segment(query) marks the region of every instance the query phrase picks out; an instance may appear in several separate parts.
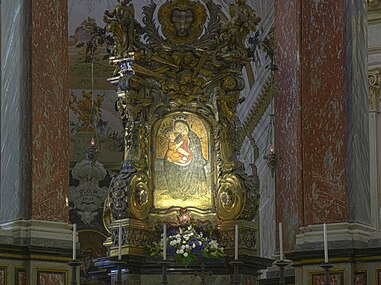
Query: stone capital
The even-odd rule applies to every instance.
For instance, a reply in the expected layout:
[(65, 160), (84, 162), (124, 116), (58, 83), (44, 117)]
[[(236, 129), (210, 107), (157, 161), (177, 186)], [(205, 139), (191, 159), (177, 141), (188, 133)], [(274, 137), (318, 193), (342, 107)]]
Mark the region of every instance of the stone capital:
[(380, 8), (380, 0), (369, 0), (367, 1), (368, 5), (368, 9), (372, 10), (375, 9)]
[(375, 111), (379, 112), (381, 109), (381, 68), (377, 68), (368, 71), (368, 78), (369, 90), (368, 94), (369, 104), (369, 111)]

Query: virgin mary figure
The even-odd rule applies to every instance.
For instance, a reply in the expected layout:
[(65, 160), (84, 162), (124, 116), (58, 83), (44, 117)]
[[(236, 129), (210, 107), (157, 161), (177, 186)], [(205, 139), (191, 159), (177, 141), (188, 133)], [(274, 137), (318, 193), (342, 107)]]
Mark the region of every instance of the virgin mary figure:
[(168, 145), (164, 160), (164, 166), (166, 183), (168, 186), (168, 194), (174, 199), (178, 199), (185, 200), (192, 197), (197, 198), (205, 197), (207, 194), (207, 180), (205, 170), (205, 166), (208, 162), (203, 157), (200, 139), (190, 128), (187, 122), (182, 120), (176, 120), (173, 125), (173, 131), (168, 136)]

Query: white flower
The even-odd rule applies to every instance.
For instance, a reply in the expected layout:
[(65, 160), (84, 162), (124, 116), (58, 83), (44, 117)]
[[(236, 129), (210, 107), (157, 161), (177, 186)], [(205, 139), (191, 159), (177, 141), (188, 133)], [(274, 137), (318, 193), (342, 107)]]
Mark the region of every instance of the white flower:
[(189, 256), (188, 255), (187, 251), (186, 253), (185, 251), (183, 255), (185, 256), (183, 257), (185, 257)]
[(184, 253), (184, 249), (180, 249), (179, 252), (179, 254), (183, 254)]

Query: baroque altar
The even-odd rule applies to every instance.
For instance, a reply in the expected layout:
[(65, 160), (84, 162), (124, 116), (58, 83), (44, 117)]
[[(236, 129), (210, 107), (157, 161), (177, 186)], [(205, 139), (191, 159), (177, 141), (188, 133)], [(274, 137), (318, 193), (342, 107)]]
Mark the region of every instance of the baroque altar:
[[(168, 0), (158, 7), (153, 1), (143, 8), (143, 25), (136, 20), (134, 4), (129, 0), (119, 0), (113, 11), (106, 11), (104, 18), (108, 31), (112, 33), (115, 45), (110, 62), (116, 68), (109, 82), (115, 86), (117, 96), (116, 107), (121, 117), (125, 131), (125, 145), (123, 162), (119, 173), (111, 182), (103, 213), (104, 223), (109, 235), (104, 244), (108, 249), (108, 256), (98, 261), (99, 268), (108, 272), (115, 267), (113, 263), (119, 255), (138, 285), (142, 279), (141, 275), (159, 274), (160, 269), (150, 256), (150, 248), (154, 242), (158, 242), (164, 224), (175, 229), (189, 223), (197, 226), (215, 237), (224, 248), (225, 255), (216, 270), (209, 264), (207, 269), (211, 274), (228, 275), (232, 273), (228, 263), (233, 259), (236, 224), (239, 229), (238, 241), (239, 259), (242, 263), (242, 272), (255, 277), (257, 271), (271, 265), (271, 260), (257, 257), (258, 229), (255, 220), (258, 208), (259, 190), (258, 176), (246, 174), (242, 163), (238, 161), (240, 122), (236, 114), (237, 106), (245, 101), (240, 92), (246, 87), (242, 71), (249, 62), (245, 41), (249, 33), (255, 31), (260, 19), (245, 0), (239, 0), (230, 5), (228, 19), (224, 20), (221, 7), (212, 1)], [(180, 267), (172, 266), (172, 273), (190, 274), (193, 269), (184, 270)]]

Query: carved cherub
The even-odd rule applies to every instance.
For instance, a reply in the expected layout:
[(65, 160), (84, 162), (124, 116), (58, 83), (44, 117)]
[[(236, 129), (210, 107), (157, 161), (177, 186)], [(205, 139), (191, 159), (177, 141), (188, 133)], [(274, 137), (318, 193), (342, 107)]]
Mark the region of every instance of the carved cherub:
[(226, 23), (222, 26), (221, 33), (221, 39), (228, 47), (232, 49), (237, 48), (243, 48), (244, 41), (247, 35), (251, 31), (255, 31), (256, 27), (260, 20), (260, 17), (257, 17), (254, 10), (248, 5), (246, 0), (236, 0), (236, 3), (229, 6), (229, 12), (231, 19)]
[(133, 50), (136, 34), (142, 29), (139, 23), (135, 19), (134, 7), (130, 2), (132, 0), (119, 0), (117, 5), (112, 12), (106, 11), (103, 19), (107, 26), (108, 31), (112, 32), (115, 40), (116, 46), (116, 57), (125, 57), (129, 52)]

